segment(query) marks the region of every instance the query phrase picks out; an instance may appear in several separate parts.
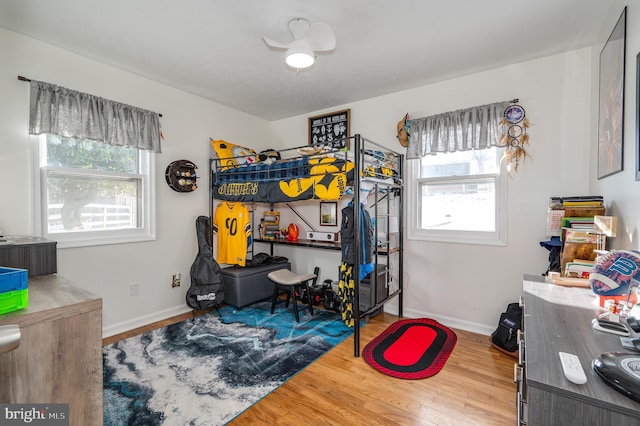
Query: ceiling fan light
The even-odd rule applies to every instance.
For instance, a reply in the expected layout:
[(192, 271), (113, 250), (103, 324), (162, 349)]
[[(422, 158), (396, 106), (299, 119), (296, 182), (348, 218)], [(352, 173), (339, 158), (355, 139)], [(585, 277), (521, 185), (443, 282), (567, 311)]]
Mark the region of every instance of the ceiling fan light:
[(301, 69), (310, 67), (314, 62), (315, 60), (313, 52), (307, 49), (301, 48), (290, 48), (286, 53), (285, 62), (290, 66), (294, 68)]

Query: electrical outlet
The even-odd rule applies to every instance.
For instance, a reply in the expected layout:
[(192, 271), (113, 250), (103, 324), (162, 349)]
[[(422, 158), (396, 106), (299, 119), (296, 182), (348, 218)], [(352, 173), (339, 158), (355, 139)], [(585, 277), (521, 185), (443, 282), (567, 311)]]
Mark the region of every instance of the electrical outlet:
[(135, 282), (130, 284), (130, 296), (137, 296), (139, 293), (139, 286), (137, 282)]
[(172, 287), (175, 287), (173, 288), (180, 286), (181, 278), (181, 272), (180, 274), (179, 272), (172, 275)]

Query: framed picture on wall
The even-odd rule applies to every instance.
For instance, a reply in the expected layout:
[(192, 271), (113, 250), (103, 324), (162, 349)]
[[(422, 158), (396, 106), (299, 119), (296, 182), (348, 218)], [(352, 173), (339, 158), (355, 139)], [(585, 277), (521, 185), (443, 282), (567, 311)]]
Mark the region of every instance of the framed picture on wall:
[(623, 151), (624, 99), (625, 58), (626, 36), (626, 7), (625, 7), (610, 36), (600, 54), (599, 71), (599, 108), (598, 131), (598, 157), (597, 172), (598, 180), (623, 170)]
[(309, 117), (308, 122), (309, 140), (308, 144), (314, 146), (318, 144), (332, 148), (341, 148), (345, 146), (348, 148), (348, 141), (343, 139), (350, 137), (350, 109), (338, 111), (323, 115)]
[(636, 71), (636, 134), (636, 181), (640, 181), (640, 52), (638, 52), (636, 59), (637, 64)]
[(337, 226), (337, 202), (320, 202), (320, 226)]

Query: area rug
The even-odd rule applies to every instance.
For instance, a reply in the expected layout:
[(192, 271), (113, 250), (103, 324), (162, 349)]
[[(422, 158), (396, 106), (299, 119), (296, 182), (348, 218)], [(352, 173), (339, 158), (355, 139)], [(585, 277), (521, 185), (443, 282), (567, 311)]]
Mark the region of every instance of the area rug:
[(222, 308), (219, 315), (214, 312), (114, 343), (103, 348), (104, 399), (104, 425), (216, 425), (225, 424), (275, 389), (329, 350), (352, 334), (352, 330), (341, 323), (338, 313), (316, 309), (314, 317), (307, 312), (300, 315), (300, 322), (296, 323), (291, 309), (277, 308), (274, 315), (270, 314), (270, 302), (262, 302), (239, 310), (229, 306)]
[(366, 362), (375, 369), (389, 376), (404, 379), (421, 379), (433, 376), (443, 368), (457, 341), (456, 333), (434, 320), (430, 319), (407, 319), (398, 321), (390, 326), (381, 334), (368, 343), (363, 350), (362, 355)]

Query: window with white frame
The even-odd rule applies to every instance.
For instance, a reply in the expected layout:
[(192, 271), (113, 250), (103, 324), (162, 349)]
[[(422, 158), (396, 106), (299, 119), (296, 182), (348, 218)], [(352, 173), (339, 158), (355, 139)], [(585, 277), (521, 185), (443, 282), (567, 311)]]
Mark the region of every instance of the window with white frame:
[(34, 135), (35, 151), (37, 166), (36, 186), (37, 224), (43, 237), (57, 241), (59, 247), (67, 247), (154, 240), (155, 229), (153, 209), (154, 192), (152, 175), (153, 165), (153, 153), (148, 150), (117, 146), (83, 139), (69, 138), (51, 134)]
[(472, 244), (506, 245), (506, 178), (500, 171), (501, 150), (495, 146), (491, 148), (426, 155), (418, 159), (408, 160), (409, 206), (409, 239)]
[(37, 235), (57, 241), (59, 248), (143, 241), (155, 239), (155, 218), (154, 211), (155, 191), (153, 177), (154, 168), (153, 153), (161, 153), (160, 114), (46, 82), (30, 80), (29, 132), (34, 146), (34, 187)]
[(493, 103), (410, 120), (410, 135), (407, 151), (408, 223), (408, 238), (431, 241), (491, 245), (506, 245), (506, 219), (507, 200), (506, 176), (501, 172), (500, 161), (504, 147), (499, 143), (500, 135), (499, 123), (503, 120), (505, 110), (514, 100)]

